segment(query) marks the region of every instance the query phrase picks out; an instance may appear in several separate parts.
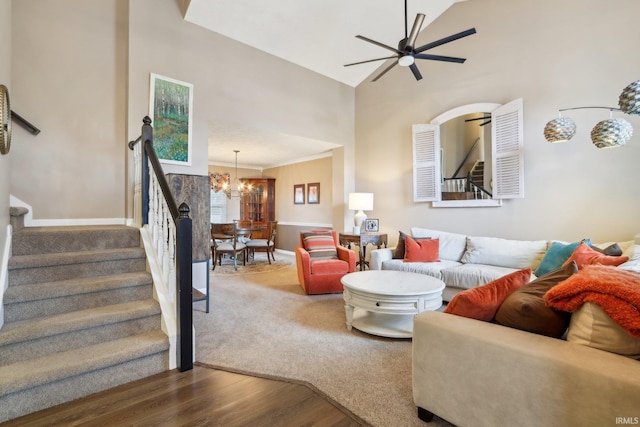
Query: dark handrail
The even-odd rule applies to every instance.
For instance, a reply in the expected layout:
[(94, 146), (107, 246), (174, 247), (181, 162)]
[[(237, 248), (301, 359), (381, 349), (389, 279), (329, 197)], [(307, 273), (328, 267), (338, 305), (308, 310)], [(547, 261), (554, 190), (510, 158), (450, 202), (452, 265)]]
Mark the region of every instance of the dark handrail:
[(40, 133), (40, 129), (39, 129), (14, 111), (12, 109), (11, 111), (11, 115), (12, 121), (20, 125), (29, 132), (34, 135), (38, 135)]
[(193, 326), (192, 307), (192, 221), (189, 216), (190, 208), (185, 202), (178, 207), (165, 176), (161, 165), (153, 147), (153, 130), (150, 117), (145, 116), (143, 120), (142, 132), (140, 137), (133, 141), (129, 142), (129, 147), (132, 151), (138, 142), (143, 141), (142, 158), (142, 224), (148, 224), (149, 198), (149, 162), (157, 179), (176, 227), (176, 282), (178, 286), (177, 293), (177, 344), (178, 348), (177, 363), (180, 371), (192, 370), (193, 366), (193, 347), (192, 330)]
[(454, 173), (451, 178), (456, 178), (457, 175), (460, 171), (470, 156), (476, 147), (480, 139), (479, 136), (474, 142), (472, 146), (468, 151), (464, 158), (460, 163), (458, 167)]

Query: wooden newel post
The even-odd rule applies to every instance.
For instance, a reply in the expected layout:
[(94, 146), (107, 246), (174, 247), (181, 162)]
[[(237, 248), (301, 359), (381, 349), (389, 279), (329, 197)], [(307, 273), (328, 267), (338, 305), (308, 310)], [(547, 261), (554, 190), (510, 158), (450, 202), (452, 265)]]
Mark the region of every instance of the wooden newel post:
[(141, 135), (141, 144), (142, 151), (141, 155), (142, 167), (141, 169), (142, 173), (141, 181), (142, 191), (142, 225), (148, 224), (149, 202), (149, 185), (150, 181), (148, 156), (145, 149), (146, 143), (153, 144), (153, 129), (151, 125), (152, 119), (146, 115), (143, 119), (143, 123)]
[(179, 216), (176, 226), (176, 251), (177, 269), (176, 274), (178, 282), (177, 303), (178, 314), (177, 312), (178, 330), (177, 345), (178, 351), (177, 364), (180, 371), (185, 371), (193, 368), (193, 347), (192, 324), (192, 219), (189, 217), (190, 209), (186, 203), (182, 203), (179, 207)]

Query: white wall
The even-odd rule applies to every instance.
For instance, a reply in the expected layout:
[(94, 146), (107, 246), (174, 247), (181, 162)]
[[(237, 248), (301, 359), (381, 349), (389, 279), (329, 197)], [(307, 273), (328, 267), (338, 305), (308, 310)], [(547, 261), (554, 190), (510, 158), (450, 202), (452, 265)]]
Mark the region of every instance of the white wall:
[[(424, 78), (417, 83), (409, 70), (397, 67), (375, 83), (364, 82), (356, 89), (356, 181), (360, 191), (375, 192), (375, 210), (367, 216), (380, 218), (380, 226), (394, 242), (400, 230), (408, 231), (413, 225), (469, 234), (512, 238), (573, 240), (589, 236), (595, 240), (630, 240), (640, 229), (640, 199), (638, 192), (640, 148), (640, 116), (624, 116), (635, 127), (635, 136), (622, 148), (603, 150), (595, 148), (590, 141), (590, 130), (600, 120), (608, 118), (608, 112), (600, 110), (581, 110), (571, 114), (578, 124), (578, 133), (570, 143), (552, 145), (543, 138), (543, 129), (547, 121), (557, 117), (558, 108), (597, 105), (617, 107), (618, 95), (627, 84), (640, 78), (640, 56), (634, 53), (633, 41), (640, 40), (640, 28), (637, 24), (640, 3), (635, 0), (588, 1), (580, 0), (511, 0), (474, 0), (455, 4), (419, 35), (418, 44), (424, 44), (472, 27), (477, 28), (477, 34), (434, 49), (430, 53), (469, 58), (463, 65), (421, 60), (416, 61)], [(412, 169), (411, 124), (427, 123), (440, 114), (456, 106), (479, 102), (504, 103), (517, 98), (524, 99), (525, 173), (525, 199), (507, 200), (500, 208), (432, 208), (430, 203), (413, 203), (412, 198)]]
[(103, 218), (123, 221), (124, 215), (126, 135), (125, 131), (127, 48), (127, 0), (104, 0), (99, 2), (79, 0), (22, 0), (13, 2), (12, 18), (13, 32), (12, 48), (13, 109), (42, 130), (37, 137), (22, 131), (13, 148), (13, 166), (11, 174), (11, 193), (33, 207), (33, 219), (70, 219)]
[[(207, 174), (208, 122), (247, 123), (252, 127), (268, 129), (276, 132), (336, 143), (354, 149), (354, 135), (355, 92), (353, 88), (190, 23), (183, 21), (179, 4), (174, 0), (137, 0), (130, 3), (129, 81), (129, 138), (136, 138), (140, 133), (141, 118), (148, 112), (148, 99), (149, 73), (155, 73), (194, 84), (194, 137), (193, 144), (194, 162), (189, 174)], [(342, 167), (353, 168), (353, 159), (349, 158)], [(174, 173), (185, 173), (184, 168), (171, 168)]]

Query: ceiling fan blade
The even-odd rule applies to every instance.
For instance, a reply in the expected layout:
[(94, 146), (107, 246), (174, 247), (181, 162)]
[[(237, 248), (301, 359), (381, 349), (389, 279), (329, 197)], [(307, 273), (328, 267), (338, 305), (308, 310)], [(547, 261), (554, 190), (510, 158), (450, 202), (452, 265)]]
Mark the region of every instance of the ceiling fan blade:
[(413, 58), (432, 60), (448, 62), (460, 63), (464, 63), (466, 60), (466, 58), (461, 58), (445, 56), (438, 55), (422, 54), (415, 54)]
[(465, 119), (465, 122), (469, 122), (473, 121), (491, 119), (490, 115), (489, 117), (483, 116), (485, 117), (480, 117), (468, 119)]
[(403, 52), (398, 50), (398, 49), (392, 47), (373, 40), (363, 36), (359, 35), (355, 37), (376, 45), (383, 48), (390, 50), (398, 54), (402, 54)]
[(423, 22), (426, 15), (418, 13), (416, 17), (413, 27), (409, 36), (406, 43), (406, 47), (410, 50), (412, 49), (414, 45), (420, 31)]
[(444, 38), (424, 45), (420, 47), (415, 49), (415, 53), (419, 53), (436, 47), (459, 39), (476, 33), (475, 27), (461, 32)]
[(386, 57), (368, 60), (357, 62), (343, 65), (346, 66), (344, 67), (355, 65), (372, 62), (377, 61), (390, 59), (395, 58), (397, 58), (397, 56), (388, 56), (390, 57)]
[(391, 65), (386, 68), (373, 79), (372, 82), (374, 82), (381, 78), (381, 77), (398, 64), (398, 61), (394, 61)]
[(414, 76), (418, 81), (422, 79), (422, 76), (415, 63), (409, 66)]

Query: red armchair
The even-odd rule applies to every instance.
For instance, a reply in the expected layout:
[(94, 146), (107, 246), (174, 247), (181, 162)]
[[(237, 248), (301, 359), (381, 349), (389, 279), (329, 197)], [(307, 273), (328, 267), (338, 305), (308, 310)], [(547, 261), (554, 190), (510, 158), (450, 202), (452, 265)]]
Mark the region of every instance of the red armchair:
[(306, 294), (314, 294), (337, 293), (343, 292), (343, 287), (340, 280), (346, 274), (355, 271), (356, 263), (356, 256), (355, 252), (338, 244), (337, 233), (332, 230), (314, 230), (300, 232), (300, 246), (295, 249), (298, 278), (299, 282)]

